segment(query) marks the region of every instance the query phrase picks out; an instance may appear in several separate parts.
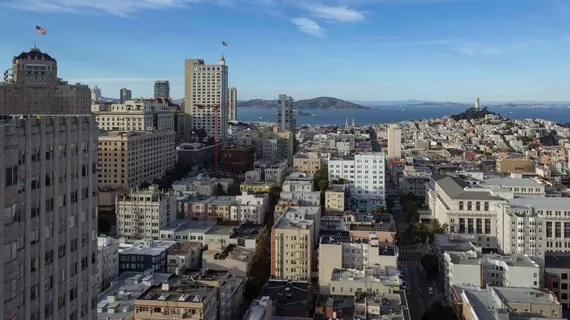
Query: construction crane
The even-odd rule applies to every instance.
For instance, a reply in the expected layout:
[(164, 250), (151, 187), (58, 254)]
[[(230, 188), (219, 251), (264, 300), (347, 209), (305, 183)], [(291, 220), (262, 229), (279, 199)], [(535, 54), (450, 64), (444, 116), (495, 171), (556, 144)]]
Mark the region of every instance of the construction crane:
[(212, 105), (210, 106), (194, 104), (194, 107), (201, 109), (213, 108), (214, 112), (213, 111), (214, 123), (214, 172), (217, 173), (219, 172), (219, 148), (218, 144), (219, 140), (218, 134), (219, 118), (218, 118), (220, 106), (218, 105)]

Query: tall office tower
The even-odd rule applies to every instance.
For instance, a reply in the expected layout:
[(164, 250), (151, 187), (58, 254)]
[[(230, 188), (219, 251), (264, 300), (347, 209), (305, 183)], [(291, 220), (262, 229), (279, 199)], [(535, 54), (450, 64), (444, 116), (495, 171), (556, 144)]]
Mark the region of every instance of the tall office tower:
[(4, 208), (4, 221), (0, 226), (0, 236), (4, 245), (1, 258), (0, 278), (3, 283), (0, 301), (3, 319), (66, 319), (89, 320), (96, 319), (96, 300), (97, 210), (98, 206), (97, 185), (97, 125), (92, 115), (72, 116), (35, 116), (4, 117), (0, 123), (0, 150), (4, 151), (0, 159), (0, 207)]
[(294, 111), (293, 106), (293, 98), (289, 97), (284, 94), (280, 94), (278, 100), (277, 112), (278, 124), (278, 128), (280, 132), (290, 131), (295, 132), (296, 127), (296, 123)]
[(92, 88), (91, 89), (91, 100), (94, 102), (98, 102), (102, 100), (101, 89), (96, 86)]
[(234, 87), (230, 88), (229, 89), (229, 95), (228, 93), (229, 99), (229, 121), (236, 121), (237, 119), (237, 89)]
[(24, 52), (13, 58), (12, 63), (11, 78), (8, 71), (5, 83), (0, 81), (0, 114), (89, 114), (91, 105), (90, 91), (87, 85), (71, 84), (57, 78), (57, 61), (46, 53), (41, 52), (38, 48), (33, 48), (28, 52)]
[[(215, 120), (214, 116), (218, 116), (218, 136), (220, 141), (226, 140), (228, 132), (228, 68), (223, 54), (217, 65), (206, 65), (202, 59), (185, 59), (185, 95), (184, 112), (191, 117), (191, 130), (205, 129), (209, 138), (214, 136)], [(185, 132), (185, 139), (189, 133)]]
[(154, 86), (154, 98), (170, 98), (170, 86), (169, 81), (165, 80), (156, 80)]
[(121, 89), (120, 90), (120, 100), (121, 104), (124, 104), (126, 101), (131, 100), (132, 100), (132, 91), (128, 89), (124, 88), (123, 88)]
[(388, 159), (401, 159), (401, 130), (398, 124), (391, 124), (388, 129), (387, 136), (388, 144), (388, 148), (387, 153)]

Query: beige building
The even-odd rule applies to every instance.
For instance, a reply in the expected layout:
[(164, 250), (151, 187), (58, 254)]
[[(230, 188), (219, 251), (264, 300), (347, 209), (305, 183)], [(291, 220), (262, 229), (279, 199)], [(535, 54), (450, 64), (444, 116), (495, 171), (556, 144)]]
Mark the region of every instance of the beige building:
[(91, 108), (95, 114), (100, 129), (107, 131), (137, 131), (160, 130), (171, 130), (175, 132), (174, 113), (170, 111), (169, 102), (164, 99), (160, 98), (158, 99), (145, 99), (129, 100), (122, 104), (97, 103)]
[(117, 233), (119, 237), (131, 240), (150, 239), (159, 240), (160, 236), (160, 228), (165, 226), (176, 218), (176, 195), (172, 193), (165, 193), (160, 191), (157, 185), (153, 185), (144, 190), (133, 189), (117, 198), (116, 205), (117, 229)]
[(503, 173), (534, 173), (536, 169), (536, 165), (535, 161), (531, 160), (519, 159), (501, 159), (496, 161), (496, 168), (498, 172)]
[(251, 266), (255, 261), (255, 251), (234, 245), (235, 244), (230, 244), (224, 247), (218, 243), (213, 243), (208, 245), (208, 250), (204, 251), (202, 255), (202, 268), (216, 270), (227, 270), (234, 276), (247, 278), (249, 275)]
[(90, 114), (91, 92), (88, 86), (79, 84), (70, 84), (58, 78), (56, 60), (46, 53), (41, 52), (38, 48), (33, 48), (28, 52), (24, 52), (13, 58), (11, 75), (6, 82), (0, 82), (0, 114)]
[[(377, 238), (368, 239), (351, 237), (347, 231), (345, 234), (339, 236), (321, 237), (319, 245), (318, 262), (319, 260), (319, 276), (320, 294), (325, 295), (334, 294), (338, 295), (355, 293), (349, 289), (353, 286), (358, 286), (358, 284), (349, 284), (347, 274), (355, 274), (355, 270), (364, 270), (366, 276), (383, 275), (386, 281), (372, 281), (378, 283), (383, 288), (377, 287), (366, 287), (359, 292), (367, 292), (367, 289), (381, 290), (379, 292), (389, 292), (389, 287), (399, 286), (398, 275), (396, 271), (397, 261), (399, 253), (398, 248), (391, 243), (385, 243)], [(337, 287), (333, 294), (332, 289), (334, 283)], [(362, 283), (366, 279), (361, 277)], [(342, 289), (339, 288), (345, 286), (348, 288)]]
[(299, 154), (295, 155), (293, 160), (293, 164), (295, 171), (307, 173), (313, 175), (321, 168), (321, 160), (318, 153), (312, 152), (306, 154)]
[(307, 218), (303, 212), (296, 210), (286, 210), (277, 220), (274, 225), (272, 230), (271, 253), (271, 276), (276, 279), (295, 280), (310, 280), (312, 276), (315, 224), (313, 220), (305, 219)]
[[(2, 266), (0, 273), (3, 285), (0, 306), (4, 319), (65, 319), (90, 320), (96, 318), (95, 299), (97, 292), (97, 219), (98, 213), (96, 171), (97, 155), (96, 150), (98, 131), (93, 116), (48, 116), (20, 117), (10, 118), (4, 117), (0, 122), (0, 207), (4, 210), (3, 222), (0, 227), (0, 237), (3, 243)], [(66, 308), (57, 308), (64, 304)]]
[(230, 87), (232, 88), (229, 88), (228, 96), (229, 100), (229, 113), (228, 120), (231, 121), (236, 121), (237, 119), (237, 89), (234, 87)]
[(222, 56), (218, 64), (214, 65), (208, 65), (204, 64), (204, 60), (198, 59), (185, 59), (185, 85), (184, 112), (191, 116), (192, 130), (204, 129), (207, 133), (208, 137), (214, 137), (215, 121), (215, 117), (218, 117), (218, 136), (220, 141), (227, 139), (228, 129), (229, 103), (228, 92), (228, 67), (222, 54)]
[(176, 272), (177, 268), (188, 269), (195, 269), (201, 267), (201, 257), (203, 248), (202, 243), (194, 241), (190, 242), (185, 241), (180, 243), (175, 247), (170, 249), (167, 256), (167, 272), (172, 274)]
[(340, 211), (343, 212), (349, 208), (347, 208), (348, 194), (348, 186), (343, 184), (338, 184), (332, 185), (325, 191), (325, 206), (326, 210)]
[(176, 162), (175, 135), (174, 131), (156, 131), (152, 132), (110, 132), (99, 137), (99, 188), (123, 188), (128, 189), (137, 187), (144, 182), (152, 183), (153, 180), (160, 178), (165, 174), (166, 170), (173, 168)]
[(387, 156), (388, 160), (395, 159), (400, 159), (402, 154), (401, 153), (401, 130), (398, 124), (391, 124), (388, 129), (387, 134), (387, 139), (388, 145)]

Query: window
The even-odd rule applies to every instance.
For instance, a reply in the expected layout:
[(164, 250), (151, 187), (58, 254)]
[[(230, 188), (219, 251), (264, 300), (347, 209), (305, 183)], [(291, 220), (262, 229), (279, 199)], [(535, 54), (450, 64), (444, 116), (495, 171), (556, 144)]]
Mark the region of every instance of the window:
[(6, 186), (12, 186), (18, 183), (18, 173), (17, 166), (13, 166), (5, 169), (5, 176)]
[(66, 147), (68, 147), (64, 144), (60, 145), (59, 145), (58, 149), (59, 155), (59, 157), (65, 157), (66, 155)]
[(31, 272), (34, 272), (38, 270), (38, 262), (37, 258), (31, 258), (31, 264), (30, 262), (31, 268)]
[(51, 148), (50, 146), (46, 152), (46, 160), (49, 160), (53, 158), (54, 150), (53, 145)]
[(561, 279), (566, 280), (568, 279), (568, 274), (566, 273), (562, 273), (561, 275)]
[(566, 283), (561, 283), (561, 289), (563, 290), (567, 290), (568, 288), (568, 284)]

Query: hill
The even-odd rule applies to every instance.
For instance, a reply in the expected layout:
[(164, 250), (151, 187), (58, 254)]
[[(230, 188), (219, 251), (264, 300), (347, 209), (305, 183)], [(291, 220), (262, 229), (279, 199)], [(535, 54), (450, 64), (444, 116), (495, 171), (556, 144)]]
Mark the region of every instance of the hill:
[(485, 117), (485, 115), (490, 114), (496, 114), (494, 113), (489, 111), (487, 107), (483, 107), (482, 109), (478, 110), (474, 107), (472, 107), (467, 109), (463, 112), (459, 114), (453, 115), (452, 114), (451, 118), (457, 121), (458, 120), (466, 120), (477, 119)]
[[(319, 97), (317, 98), (294, 101), (294, 108), (298, 110), (309, 109), (315, 109), (358, 110), (365, 110), (370, 108), (343, 100), (335, 98), (329, 97)], [(250, 107), (269, 108), (273, 108), (277, 107), (277, 100), (251, 99), (253, 100), (242, 101), (238, 101), (237, 106), (240, 107)]]

